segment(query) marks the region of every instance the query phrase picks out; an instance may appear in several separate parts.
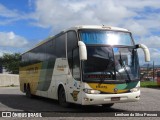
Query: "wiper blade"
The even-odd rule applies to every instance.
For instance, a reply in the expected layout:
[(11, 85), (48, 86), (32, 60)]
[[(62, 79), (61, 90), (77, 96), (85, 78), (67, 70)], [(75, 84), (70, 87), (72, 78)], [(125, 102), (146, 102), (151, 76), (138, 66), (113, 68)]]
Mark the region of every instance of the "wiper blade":
[(127, 75), (128, 78), (129, 79), (125, 81), (127, 82), (132, 80), (131, 79), (129, 75), (128, 71), (124, 63), (123, 62), (121, 55), (121, 52), (119, 50), (120, 55), (120, 59), (119, 62), (121, 66), (122, 67), (123, 67)]
[[(105, 76), (106, 75), (108, 75), (109, 72), (112, 77), (113, 79), (113, 73), (110, 71), (108, 71), (104, 70), (101, 74)], [(108, 57), (107, 59), (110, 63), (112, 61), (110, 56), (108, 52), (108, 56), (106, 57)], [(100, 78), (102, 84), (106, 79), (105, 77), (104, 77), (105, 78)], [(106, 69), (108, 69), (109, 63), (108, 63), (106, 67)]]

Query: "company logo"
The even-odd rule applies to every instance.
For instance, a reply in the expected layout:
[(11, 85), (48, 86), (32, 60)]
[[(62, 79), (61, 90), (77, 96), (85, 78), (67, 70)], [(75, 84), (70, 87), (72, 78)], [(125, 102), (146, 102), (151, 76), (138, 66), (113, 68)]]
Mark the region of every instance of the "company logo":
[(65, 65), (58, 65), (57, 68), (57, 70), (62, 71), (64, 71), (65, 67), (66, 68), (68, 67)]
[(40, 113), (32, 113), (18, 112), (2, 112), (2, 117), (42, 117), (42, 114)]
[(69, 93), (72, 95), (74, 101), (77, 101), (78, 99), (78, 95), (79, 91), (75, 91), (74, 89), (73, 93)]
[(96, 88), (106, 88), (107, 90), (107, 86), (98, 84), (97, 86), (96, 84)]
[(2, 117), (11, 117), (11, 112), (2, 112)]
[(117, 93), (118, 89), (116, 88), (114, 88), (114, 92)]

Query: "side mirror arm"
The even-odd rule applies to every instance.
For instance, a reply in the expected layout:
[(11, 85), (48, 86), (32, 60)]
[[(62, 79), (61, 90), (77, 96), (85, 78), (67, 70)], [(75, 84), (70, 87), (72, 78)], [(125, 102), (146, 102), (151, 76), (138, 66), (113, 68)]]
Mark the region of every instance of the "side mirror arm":
[(150, 61), (150, 54), (149, 50), (147, 46), (143, 44), (139, 44), (135, 46), (137, 47), (135, 48), (141, 48), (143, 51), (145, 55), (145, 61), (148, 62)]
[(79, 51), (80, 60), (87, 60), (87, 51), (86, 46), (83, 41), (78, 41)]

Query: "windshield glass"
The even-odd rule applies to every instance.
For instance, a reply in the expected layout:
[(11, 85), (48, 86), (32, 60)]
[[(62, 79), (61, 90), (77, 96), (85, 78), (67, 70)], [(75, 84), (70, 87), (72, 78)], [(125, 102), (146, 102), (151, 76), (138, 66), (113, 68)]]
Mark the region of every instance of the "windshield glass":
[(123, 79), (128, 80), (132, 80), (139, 79), (139, 65), (138, 61), (137, 52), (134, 48), (113, 48), (115, 61), (115, 66), (116, 78), (120, 80)]
[(137, 55), (137, 51), (133, 48), (128, 48), (105, 46), (87, 46), (87, 60), (82, 62), (84, 63), (82, 64), (83, 68), (83, 77), (84, 81), (100, 81), (102, 82), (112, 80), (121, 80), (119, 81), (126, 80), (124, 81), (139, 79), (139, 75), (138, 73), (139, 67)]
[(86, 44), (99, 44), (114, 45), (123, 45), (132, 46), (133, 44), (132, 37), (131, 39), (131, 34), (128, 32), (116, 31), (100, 30), (81, 30), (79, 31), (81, 40)]

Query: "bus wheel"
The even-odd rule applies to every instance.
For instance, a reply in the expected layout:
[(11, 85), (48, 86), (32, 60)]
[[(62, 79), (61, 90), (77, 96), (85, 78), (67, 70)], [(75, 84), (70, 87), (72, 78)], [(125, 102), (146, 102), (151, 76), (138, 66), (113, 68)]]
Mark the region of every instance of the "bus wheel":
[(114, 104), (115, 103), (112, 103), (108, 104), (103, 104), (102, 107), (105, 108), (109, 108), (113, 106)]
[(26, 85), (25, 83), (23, 87), (25, 87), (23, 89), (25, 94), (26, 92)]
[(32, 98), (32, 95), (30, 90), (30, 86), (28, 85), (27, 84), (26, 91), (26, 95), (28, 98)]
[(60, 87), (59, 91), (58, 92), (58, 100), (60, 105), (64, 107), (69, 107), (69, 103), (66, 102), (66, 98), (65, 91), (63, 87)]

